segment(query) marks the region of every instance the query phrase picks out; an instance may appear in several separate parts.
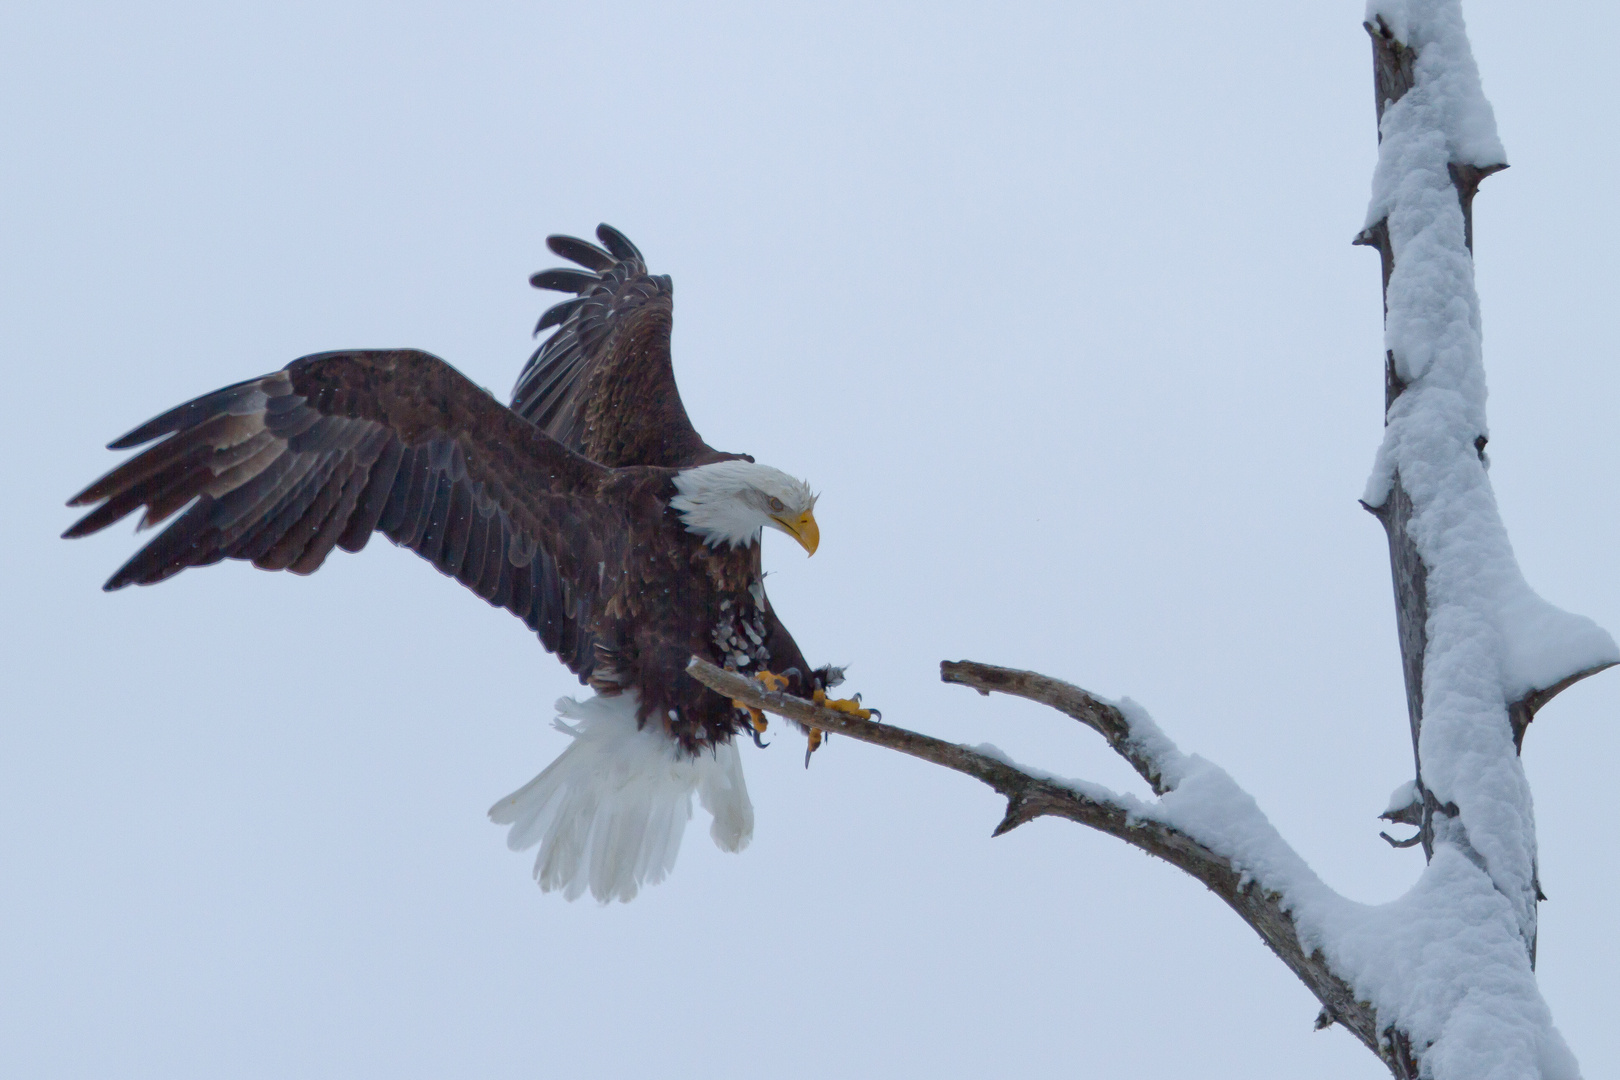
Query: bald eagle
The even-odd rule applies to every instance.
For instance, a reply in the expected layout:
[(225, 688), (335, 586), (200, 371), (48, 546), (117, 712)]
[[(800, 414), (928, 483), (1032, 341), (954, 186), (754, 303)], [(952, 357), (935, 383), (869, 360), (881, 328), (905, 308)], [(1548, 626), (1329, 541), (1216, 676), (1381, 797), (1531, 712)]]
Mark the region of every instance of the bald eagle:
[(715, 818), (711, 832), (720, 847), (740, 851), (752, 834), (752, 814), (734, 740), (739, 733), (758, 737), (764, 719), (683, 674), (692, 655), (819, 699), (842, 678), (837, 667), (811, 668), (765, 596), (759, 544), (763, 528), (779, 529), (814, 554), (820, 539), (809, 485), (745, 455), (715, 451), (694, 431), (677, 391), (670, 357), (672, 283), (649, 273), (640, 251), (615, 229), (602, 224), (597, 245), (567, 235), (548, 238), (550, 250), (584, 268), (540, 271), (530, 284), (573, 295), (543, 313), (535, 332), (556, 328), (525, 366), (508, 409), (437, 356), (409, 349), (328, 352), (300, 358), (278, 372), (225, 387), (167, 411), (109, 445), (119, 451), (158, 441), (75, 495), (69, 505), (95, 507), (63, 535), (88, 536), (144, 507), (142, 529), (179, 516), (106, 581), (106, 590), (159, 582), (183, 570), (233, 557), (266, 569), (312, 574), (336, 546), (357, 553), (376, 531), (416, 552), (491, 604), (514, 613), (596, 695), (585, 701), (559, 700), (557, 725), (575, 740), (542, 774), (490, 810), (516, 851), (539, 844), (534, 874), (543, 889), (627, 900), (672, 869), (695, 793)]

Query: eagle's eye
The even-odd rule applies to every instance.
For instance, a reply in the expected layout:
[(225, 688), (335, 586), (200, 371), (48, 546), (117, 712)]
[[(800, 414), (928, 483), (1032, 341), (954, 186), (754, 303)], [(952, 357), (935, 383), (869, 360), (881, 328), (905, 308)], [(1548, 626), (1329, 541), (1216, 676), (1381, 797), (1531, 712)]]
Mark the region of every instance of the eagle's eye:
[(772, 511), (776, 512), (780, 512), (784, 510), (784, 504), (779, 498), (773, 497), (769, 497), (769, 504)]

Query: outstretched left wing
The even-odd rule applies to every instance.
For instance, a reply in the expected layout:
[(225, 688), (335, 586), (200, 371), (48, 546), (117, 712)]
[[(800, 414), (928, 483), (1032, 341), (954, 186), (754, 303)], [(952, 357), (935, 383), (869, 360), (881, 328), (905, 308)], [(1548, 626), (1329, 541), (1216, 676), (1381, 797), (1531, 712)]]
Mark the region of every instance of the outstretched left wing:
[(143, 527), (183, 513), (112, 576), (105, 589), (160, 582), (184, 569), (235, 558), (269, 569), (311, 574), (336, 547), (358, 552), (376, 530), (417, 553), (491, 603), (519, 615), (583, 681), (596, 662), (589, 627), (599, 604), (600, 567), (621, 564), (627, 539), (627, 511), (603, 491), (611, 471), (572, 452), (506, 408), (439, 358), (415, 350), (330, 352), (303, 358), (274, 374), (230, 386), (168, 411), (110, 445), (122, 450), (161, 440), (74, 496), (69, 505), (99, 505), (66, 531), (65, 538), (89, 535), (144, 507)]

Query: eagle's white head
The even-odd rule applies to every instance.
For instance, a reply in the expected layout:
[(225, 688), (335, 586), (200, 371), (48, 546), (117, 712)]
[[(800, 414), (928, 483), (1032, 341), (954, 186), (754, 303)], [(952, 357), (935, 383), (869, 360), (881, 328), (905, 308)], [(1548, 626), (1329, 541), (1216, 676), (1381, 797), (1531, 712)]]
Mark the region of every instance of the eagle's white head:
[(681, 514), (688, 531), (698, 534), (710, 547), (729, 542), (732, 548), (751, 545), (760, 537), (762, 528), (773, 527), (793, 536), (812, 556), (819, 545), (819, 529), (812, 512), (817, 499), (806, 482), (796, 479), (770, 466), (734, 459), (684, 470), (673, 479), (678, 492), (669, 505)]

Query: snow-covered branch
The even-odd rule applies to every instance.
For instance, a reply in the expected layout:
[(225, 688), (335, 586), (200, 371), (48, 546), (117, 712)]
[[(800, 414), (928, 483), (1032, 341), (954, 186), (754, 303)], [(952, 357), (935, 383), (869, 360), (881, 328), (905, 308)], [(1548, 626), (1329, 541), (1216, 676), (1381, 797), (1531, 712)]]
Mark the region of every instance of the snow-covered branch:
[(1308, 948), (1281, 889), (1270, 887), (1264, 869), (1286, 866), (1296, 877), (1305, 865), (1228, 775), (1201, 758), (1185, 756), (1142, 709), (1129, 702), (1109, 702), (1070, 684), (1038, 673), (964, 661), (942, 663), (942, 679), (988, 693), (996, 691), (1046, 704), (1093, 728), (1162, 796), (1152, 803), (1084, 781), (1063, 779), (1014, 762), (991, 746), (966, 747), (891, 725), (856, 718), (783, 693), (766, 691), (760, 683), (693, 657), (688, 673), (719, 693), (797, 722), (898, 751), (978, 778), (1007, 799), (1007, 811), (992, 834), (998, 836), (1040, 816), (1062, 817), (1107, 833), (1168, 862), (1201, 881), (1238, 913), (1322, 1002), (1321, 1024), (1339, 1022), (1386, 1060), (1398, 1052), (1398, 1042), (1379, 1030), (1376, 1014), (1332, 968), (1319, 950)]

